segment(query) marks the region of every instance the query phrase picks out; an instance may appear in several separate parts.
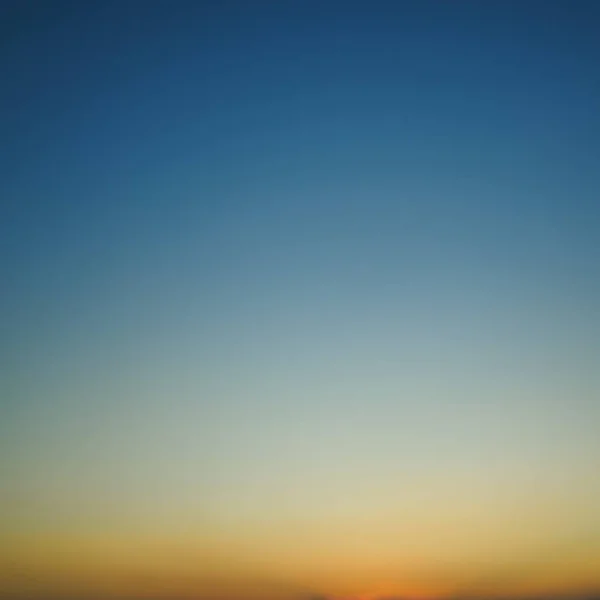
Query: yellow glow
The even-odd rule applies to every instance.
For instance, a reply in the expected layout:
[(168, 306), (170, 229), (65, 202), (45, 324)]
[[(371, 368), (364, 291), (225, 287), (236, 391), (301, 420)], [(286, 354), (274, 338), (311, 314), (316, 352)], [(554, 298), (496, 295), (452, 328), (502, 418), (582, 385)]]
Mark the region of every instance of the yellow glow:
[(599, 586), (600, 554), (596, 546), (582, 547), (575, 553), (574, 548), (524, 568), (524, 557), (476, 556), (473, 550), (457, 552), (462, 558), (450, 560), (451, 548), (440, 548), (436, 554), (431, 547), (411, 555), (410, 544), (397, 543), (394, 553), (393, 544), (379, 533), (369, 538), (364, 535), (353, 545), (348, 538), (318, 548), (327, 538), (323, 535), (312, 544), (305, 539), (303, 544), (294, 545), (291, 539), (276, 538), (272, 533), (268, 539), (241, 540), (208, 535), (194, 540), (164, 536), (14, 536), (3, 541), (0, 589), (4, 594), (42, 591), (65, 594), (93, 593), (164, 598), (172, 597), (265, 598), (297, 598), (311, 590), (314, 594), (343, 599), (374, 600), (384, 597), (435, 598), (467, 593), (512, 595), (569, 592), (592, 589)]

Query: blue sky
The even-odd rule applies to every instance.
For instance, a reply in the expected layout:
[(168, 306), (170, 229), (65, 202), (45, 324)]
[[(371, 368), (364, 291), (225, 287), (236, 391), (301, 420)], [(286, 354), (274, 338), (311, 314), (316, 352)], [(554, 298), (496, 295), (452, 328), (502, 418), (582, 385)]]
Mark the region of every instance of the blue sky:
[[(0, 414), (13, 501), (1, 518), (15, 534), (91, 535), (97, 531), (189, 531), (187, 542), (202, 545), (204, 527), (222, 533), (237, 523), (258, 548), (275, 543), (269, 535), (249, 533), (262, 522), (290, 528), (287, 549), (304, 526), (332, 553), (354, 521), (373, 532), (380, 520), (391, 530), (425, 542), (415, 566), (442, 561), (427, 533), (427, 514), (447, 524), (448, 548), (468, 562), (478, 544), (463, 541), (486, 524), (490, 546), (528, 553), (522, 528), (543, 496), (548, 512), (533, 529), (534, 550), (600, 527), (593, 508), (599, 499), (598, 466), (599, 216), (598, 7), (592, 2), (230, 2), (7, 4), (0, 61), (6, 87), (2, 100), (5, 283), (2, 317), (8, 359)], [(377, 533), (385, 566), (401, 559)], [(449, 499), (444, 509), (427, 503), (433, 496)], [(513, 514), (512, 543), (503, 539)], [(325, 581), (339, 581), (334, 563)]]

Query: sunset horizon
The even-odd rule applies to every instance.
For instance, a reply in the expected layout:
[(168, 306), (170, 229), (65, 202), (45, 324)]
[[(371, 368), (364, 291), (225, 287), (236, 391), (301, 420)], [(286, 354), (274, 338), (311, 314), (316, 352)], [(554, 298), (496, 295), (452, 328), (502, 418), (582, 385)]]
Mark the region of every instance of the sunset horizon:
[(1, 246), (0, 477), (0, 600), (600, 600), (600, 0), (6, 0), (0, 3)]

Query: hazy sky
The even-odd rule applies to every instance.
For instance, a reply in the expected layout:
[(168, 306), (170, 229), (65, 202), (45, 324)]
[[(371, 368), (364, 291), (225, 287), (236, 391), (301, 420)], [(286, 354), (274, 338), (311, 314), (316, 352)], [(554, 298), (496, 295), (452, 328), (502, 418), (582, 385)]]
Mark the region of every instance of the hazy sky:
[(418, 595), (488, 592), (496, 594), (600, 588), (600, 5), (593, 1), (318, 2), (298, 1), (63, 1), (4, 2), (0, 11), (2, 259), (2, 391), (0, 414), (2, 480), (7, 486), (0, 511), (0, 596), (65, 594), (211, 598)]

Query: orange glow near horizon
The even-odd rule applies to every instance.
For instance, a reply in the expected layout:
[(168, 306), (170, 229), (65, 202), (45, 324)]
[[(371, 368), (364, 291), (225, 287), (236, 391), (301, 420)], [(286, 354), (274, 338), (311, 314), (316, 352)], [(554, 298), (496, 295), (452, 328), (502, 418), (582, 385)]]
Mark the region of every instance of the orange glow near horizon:
[(376, 600), (395, 597), (417, 600), (481, 595), (512, 597), (581, 592), (598, 588), (600, 554), (564, 556), (523, 571), (509, 565), (500, 570), (497, 565), (491, 571), (484, 565), (475, 562), (434, 567), (421, 561), (410, 563), (401, 560), (384, 568), (376, 568), (376, 560), (360, 565), (358, 559), (347, 563), (326, 561), (324, 553), (315, 560), (294, 553), (287, 557), (262, 556), (259, 544), (253, 553), (247, 549), (222, 546), (210, 548), (166, 538), (85, 538), (59, 539), (55, 537), (37, 538), (4, 541), (2, 549), (2, 576), (0, 580), (0, 595), (49, 593), (73, 596), (90, 594), (110, 597), (147, 598), (217, 598), (225, 600), (234, 598), (290, 600), (319, 596), (344, 600)]

